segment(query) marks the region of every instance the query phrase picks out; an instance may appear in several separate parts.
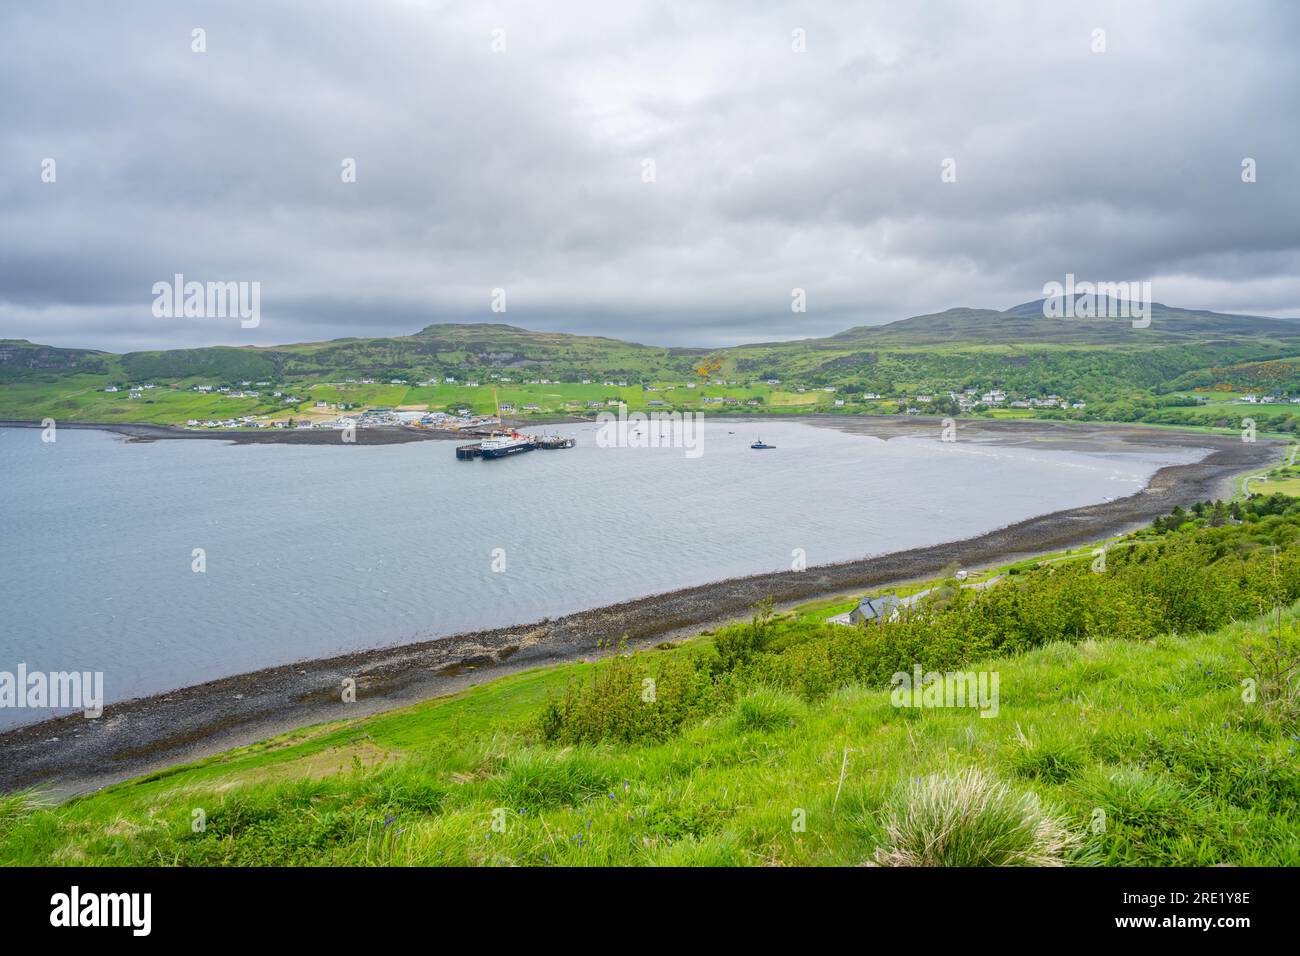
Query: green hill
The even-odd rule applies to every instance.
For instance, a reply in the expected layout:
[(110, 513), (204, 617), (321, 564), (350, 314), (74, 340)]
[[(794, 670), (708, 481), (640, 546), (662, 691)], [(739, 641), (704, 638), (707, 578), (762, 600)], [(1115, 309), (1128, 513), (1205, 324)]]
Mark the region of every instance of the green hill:
[[(0, 417), (172, 422), (227, 413), (159, 392), (136, 404), (95, 394), (108, 386), (149, 382), (173, 388), (262, 382), (297, 391), (330, 383), (403, 380), (410, 393), (374, 396), (352, 389), (351, 404), (404, 404), (491, 409), (490, 393), (418, 392), (417, 382), (549, 383), (625, 383), (630, 392), (603, 389), (522, 391), (505, 400), (537, 407), (538, 415), (568, 414), (617, 399), (637, 408), (650, 398), (684, 410), (700, 409), (699, 392), (641, 396), (641, 387), (699, 383), (720, 389), (713, 396), (748, 404), (750, 411), (896, 412), (912, 405), (929, 414), (956, 414), (949, 392), (998, 389), (1023, 399), (1056, 396), (1075, 407), (1032, 411), (1047, 417), (1238, 427), (1243, 413), (1224, 404), (1244, 391), (1300, 398), (1300, 322), (1152, 305), (1150, 327), (1135, 329), (1129, 319), (1047, 319), (1040, 301), (1001, 311), (962, 308), (876, 325), (853, 327), (833, 336), (714, 349), (655, 347), (603, 337), (532, 331), (502, 324), (437, 324), (408, 336), (344, 339), (269, 347), (213, 347), (113, 354), (82, 349), (61, 349), (13, 340), (0, 341)], [(1261, 430), (1300, 430), (1300, 406), (1251, 411)], [(294, 410), (266, 400), (236, 410), (262, 415)], [(834, 388), (842, 405), (816, 391)], [(914, 402), (916, 395), (938, 396), (932, 403)], [(884, 406), (862, 398), (867, 394), (883, 396)]]

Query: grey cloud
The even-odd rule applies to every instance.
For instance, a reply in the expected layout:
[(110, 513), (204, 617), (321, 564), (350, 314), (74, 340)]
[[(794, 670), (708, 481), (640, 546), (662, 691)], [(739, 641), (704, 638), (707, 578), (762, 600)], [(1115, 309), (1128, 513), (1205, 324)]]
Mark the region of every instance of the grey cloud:
[[(430, 2), (156, 3), (5, 6), (0, 22), (0, 336), (116, 349), (275, 342), (412, 332), (431, 321), (486, 321), (616, 336), (654, 344), (712, 345), (811, 336), (955, 306), (1004, 307), (1033, 298), (1067, 271), (1098, 279), (1150, 279), (1161, 302), (1272, 315), (1300, 313), (1300, 170), (1293, 141), (1300, 118), (1300, 68), (1291, 51), (1300, 11), (1289, 3), (887, 4), (841, 10), (787, 3), (491, 5)], [(214, 320), (157, 320), (149, 313), (151, 284), (181, 271), (189, 278), (261, 281), (263, 325), (250, 331)], [(490, 290), (508, 288), (507, 316), (488, 312)], [(808, 289), (809, 313), (790, 313), (790, 288)], [(1259, 182), (1240, 183), (1242, 157), (1258, 160)], [(343, 157), (358, 160), (358, 183), (338, 181)], [(208, 53), (190, 52), (191, 28), (207, 29)], [(58, 183), (40, 183), (40, 161), (56, 158)], [(959, 181), (941, 183), (940, 163), (955, 158)], [(506, 29), (507, 53), (491, 53), (492, 29)], [(1095, 27), (1106, 29), (1107, 53), (1089, 51)], [(794, 28), (807, 30), (807, 53), (790, 51)], [(657, 182), (641, 182), (641, 161), (655, 159)]]

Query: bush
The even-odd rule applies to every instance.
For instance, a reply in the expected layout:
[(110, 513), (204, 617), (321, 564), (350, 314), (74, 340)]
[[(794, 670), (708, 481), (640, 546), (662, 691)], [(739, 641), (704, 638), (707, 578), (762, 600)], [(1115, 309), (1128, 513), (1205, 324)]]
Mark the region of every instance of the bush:
[(572, 681), (560, 698), (549, 697), (536, 725), (541, 738), (549, 743), (574, 744), (611, 739), (630, 743), (668, 739), (687, 723), (715, 711), (728, 692), (725, 684), (717, 683), (686, 654), (659, 659), (652, 673), (643, 655), (618, 656), (598, 666), (589, 682)]
[(736, 625), (722, 629), (716, 635), (714, 641), (715, 659), (713, 663), (714, 673), (728, 673), (747, 662), (766, 649), (770, 637), (774, 603), (770, 597), (754, 605), (751, 622), (747, 625)]

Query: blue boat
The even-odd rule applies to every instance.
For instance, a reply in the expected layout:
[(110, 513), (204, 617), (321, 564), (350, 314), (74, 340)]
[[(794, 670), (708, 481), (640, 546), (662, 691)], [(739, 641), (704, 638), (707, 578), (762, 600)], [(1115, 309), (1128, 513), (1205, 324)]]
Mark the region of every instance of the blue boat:
[(776, 446), (764, 443), (761, 439), (751, 444), (751, 449), (771, 449)]

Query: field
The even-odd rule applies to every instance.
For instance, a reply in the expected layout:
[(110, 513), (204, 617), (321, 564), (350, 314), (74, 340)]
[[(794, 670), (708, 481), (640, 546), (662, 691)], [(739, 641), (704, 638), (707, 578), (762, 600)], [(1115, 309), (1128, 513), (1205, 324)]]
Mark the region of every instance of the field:
[[(277, 419), (338, 417), (340, 402), (360, 411), (369, 408), (403, 408), (453, 412), (466, 407), (475, 415), (491, 414), (495, 408), (493, 388), (502, 406), (513, 406), (512, 417), (587, 415), (614, 408), (608, 402), (624, 402), (630, 410), (742, 411), (830, 412), (838, 395), (819, 390), (800, 393), (760, 384), (745, 386), (712, 385), (688, 388), (682, 383), (649, 383), (653, 391), (637, 386), (567, 383), (538, 384), (514, 383), (471, 386), (461, 383), (430, 386), (381, 384), (297, 383), (274, 388), (301, 400), (291, 404), (273, 396), (271, 387), (261, 387), (259, 398), (230, 398), (216, 393), (202, 394), (189, 389), (195, 381), (161, 384), (133, 400), (126, 390), (106, 394), (104, 380), (80, 375), (53, 383), (22, 382), (0, 386), (0, 418), (72, 421), (183, 424), (189, 420), (224, 419), (248, 415)], [(733, 398), (737, 404), (723, 406), (706, 404), (704, 397)], [(860, 413), (874, 406), (854, 400), (851, 409)], [(328, 412), (314, 407), (319, 400), (330, 404)], [(762, 404), (757, 407), (743, 404), (756, 397)], [(649, 406), (652, 401), (666, 402), (665, 406)]]

